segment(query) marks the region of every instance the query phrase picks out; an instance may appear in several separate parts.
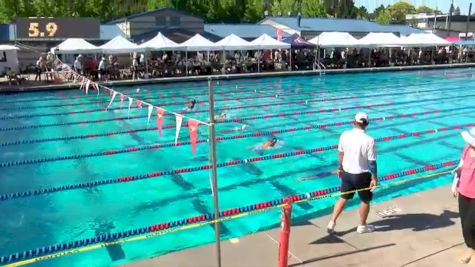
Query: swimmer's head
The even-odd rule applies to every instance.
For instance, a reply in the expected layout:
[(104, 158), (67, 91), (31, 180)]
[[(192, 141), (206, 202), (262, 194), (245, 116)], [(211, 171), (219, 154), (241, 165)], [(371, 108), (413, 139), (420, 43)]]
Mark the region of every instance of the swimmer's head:
[(277, 143), (278, 139), (275, 137), (273, 137), (271, 141), (271, 145), (273, 146)]
[(195, 104), (196, 104), (196, 100), (194, 99), (192, 100), (191, 100), (186, 103), (187, 107), (191, 109), (194, 108)]

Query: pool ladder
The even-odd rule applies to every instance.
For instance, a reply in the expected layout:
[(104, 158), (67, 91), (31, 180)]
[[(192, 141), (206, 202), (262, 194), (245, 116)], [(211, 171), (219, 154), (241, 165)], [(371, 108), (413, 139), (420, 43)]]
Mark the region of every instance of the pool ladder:
[(321, 62), (319, 61), (318, 60), (315, 64), (317, 67), (319, 71), (320, 76), (321, 75), (325, 75), (326, 66)]

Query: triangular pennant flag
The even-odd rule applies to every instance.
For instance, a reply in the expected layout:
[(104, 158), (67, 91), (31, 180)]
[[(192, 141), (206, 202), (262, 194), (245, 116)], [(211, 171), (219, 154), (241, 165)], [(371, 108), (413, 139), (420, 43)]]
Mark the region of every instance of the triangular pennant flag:
[(162, 134), (162, 127), (164, 112), (164, 110), (160, 108), (157, 108), (156, 110), (157, 120), (156, 118), (158, 132), (161, 137)]
[(124, 100), (124, 96), (125, 98), (124, 94), (120, 94), (120, 109), (122, 109), (123, 104)]
[(182, 115), (176, 114), (176, 130), (175, 141), (175, 145), (177, 144), (180, 131), (182, 123), (183, 117)]
[(111, 99), (107, 107), (106, 106), (106, 111), (108, 109), (113, 102), (117, 93), (118, 92), (114, 91)]
[(142, 102), (140, 100), (136, 100), (138, 108), (142, 108)]
[(88, 94), (89, 89), (91, 81), (89, 80), (87, 80), (85, 86), (85, 93)]
[(133, 98), (129, 97), (128, 98), (129, 103), (128, 108), (128, 117), (130, 114), (130, 110), (133, 102)]
[(83, 77), (81, 77), (80, 82), (81, 80), (80, 85), (80, 90), (83, 90), (83, 88), (85, 84), (85, 78)]
[(147, 123), (147, 127), (150, 121), (151, 116), (153, 111), (153, 107), (150, 103), (148, 106), (148, 112)]
[(190, 142), (192, 146), (192, 150), (193, 154), (196, 154), (196, 145), (198, 132), (198, 128), (199, 122), (193, 119), (189, 119), (188, 123), (188, 127), (190, 136)]

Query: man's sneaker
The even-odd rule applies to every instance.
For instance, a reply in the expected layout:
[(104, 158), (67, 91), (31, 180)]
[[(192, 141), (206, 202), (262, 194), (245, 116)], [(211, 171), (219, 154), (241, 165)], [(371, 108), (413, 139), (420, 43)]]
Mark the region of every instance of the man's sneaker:
[(335, 231), (334, 229), (336, 225), (336, 223), (332, 221), (330, 221), (327, 226), (327, 232), (328, 234), (332, 234), (336, 232)]
[(357, 227), (357, 231), (359, 234), (368, 233), (374, 232), (375, 229), (373, 225), (360, 225)]

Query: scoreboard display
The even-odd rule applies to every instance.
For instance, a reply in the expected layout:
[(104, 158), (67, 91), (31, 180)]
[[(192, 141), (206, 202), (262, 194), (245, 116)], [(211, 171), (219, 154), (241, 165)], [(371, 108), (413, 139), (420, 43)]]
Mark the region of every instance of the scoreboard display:
[(99, 39), (100, 35), (100, 23), (98, 19), (90, 18), (18, 18), (16, 21), (16, 40), (58, 40), (70, 38)]

